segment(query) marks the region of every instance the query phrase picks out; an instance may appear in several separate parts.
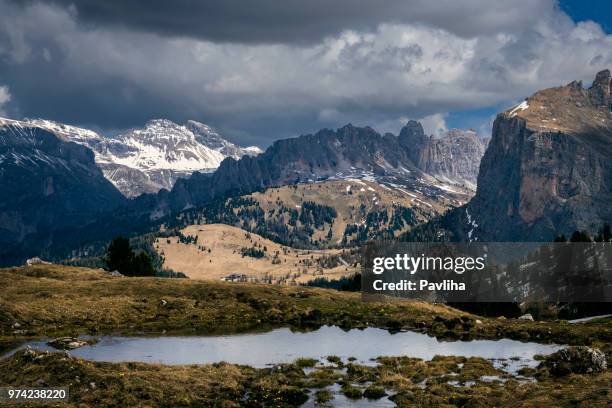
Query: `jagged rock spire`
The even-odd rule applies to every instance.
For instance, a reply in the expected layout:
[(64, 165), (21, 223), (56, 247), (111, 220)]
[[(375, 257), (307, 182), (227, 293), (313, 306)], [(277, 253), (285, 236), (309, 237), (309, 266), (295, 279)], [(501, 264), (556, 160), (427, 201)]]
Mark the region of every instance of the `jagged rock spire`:
[(601, 71), (597, 73), (592, 85), (589, 89), (592, 103), (599, 106), (607, 106), (609, 109), (612, 108), (612, 99), (610, 94), (611, 82), (611, 75), (610, 70), (606, 69)]
[(416, 166), (419, 166), (422, 159), (422, 154), (429, 142), (429, 138), (425, 134), (421, 123), (410, 119), (401, 130), (398, 139), (399, 144), (405, 149), (406, 149), (409, 157)]
[(418, 122), (413, 120), (409, 120), (406, 124), (401, 130), (399, 136), (399, 140), (402, 145), (406, 147), (414, 146), (415, 143), (419, 145), (428, 141), (428, 138), (425, 134), (422, 125)]

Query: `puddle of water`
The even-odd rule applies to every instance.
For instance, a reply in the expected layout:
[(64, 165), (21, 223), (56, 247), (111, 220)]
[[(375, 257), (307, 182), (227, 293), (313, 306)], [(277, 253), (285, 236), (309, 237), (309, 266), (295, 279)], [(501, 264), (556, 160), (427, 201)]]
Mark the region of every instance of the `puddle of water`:
[[(335, 384), (325, 388), (333, 394), (333, 399), (325, 404), (321, 406), (326, 407), (338, 407), (361, 408), (366, 408), (375, 407), (379, 408), (396, 407), (395, 403), (389, 399), (389, 396), (383, 397), (377, 400), (364, 398), (358, 399), (351, 399), (347, 397), (342, 393), (340, 385)], [(301, 407), (306, 408), (317, 408), (322, 407), (315, 403), (315, 396), (316, 389), (311, 389), (311, 396), (307, 402)]]
[[(545, 355), (555, 352), (561, 346), (528, 343), (507, 339), (498, 340), (440, 341), (423, 333), (405, 332), (391, 334), (386, 330), (374, 328), (345, 331), (335, 326), (326, 326), (311, 332), (293, 332), (287, 328), (276, 329), (266, 333), (210, 336), (121, 337), (117, 336), (100, 337), (98, 343), (69, 351), (71, 355), (88, 360), (112, 362), (134, 361), (172, 365), (187, 364), (205, 364), (223, 361), (261, 368), (274, 364), (292, 362), (298, 358), (313, 358), (321, 360), (330, 355), (340, 356), (345, 362), (349, 357), (356, 357), (356, 363), (375, 366), (373, 359), (379, 356), (408, 356), (429, 360), (436, 355), (492, 358), (497, 367), (502, 367), (498, 359), (520, 358), (516, 363), (502, 369), (513, 373), (523, 366), (535, 366), (538, 362), (532, 359), (535, 354)], [(41, 350), (56, 351), (43, 341), (25, 343), (20, 348), (28, 346)]]
[(493, 382), (498, 381), (504, 383), (508, 380), (506, 378), (502, 378), (498, 376), (494, 375), (485, 375), (480, 377), (480, 380), (484, 382)]
[(462, 382), (455, 380), (451, 380), (453, 381), (448, 381), (447, 384), (451, 385), (451, 386), (459, 388), (460, 387), (470, 387), (476, 384), (476, 382), (472, 380), (470, 380)]

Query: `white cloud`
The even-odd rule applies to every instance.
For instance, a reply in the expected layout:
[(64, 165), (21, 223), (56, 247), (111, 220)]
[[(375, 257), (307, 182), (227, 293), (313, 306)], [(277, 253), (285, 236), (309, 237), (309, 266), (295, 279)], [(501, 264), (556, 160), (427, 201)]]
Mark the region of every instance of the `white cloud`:
[[(426, 135), (433, 135), (436, 137), (442, 137), (448, 130), (446, 122), (447, 113), (436, 113), (428, 116), (415, 119), (422, 124), (424, 131)], [(374, 129), (383, 134), (387, 132), (392, 133), (397, 135), (401, 129), (409, 120), (409, 118), (405, 116), (401, 116), (398, 118), (377, 122), (373, 125)]]
[[(448, 128), (446, 122), (447, 113), (434, 113), (436, 114), (429, 115), (419, 118), (414, 119), (422, 124), (425, 135), (433, 135), (438, 138), (448, 132)], [(374, 127), (377, 131), (384, 133), (389, 132), (397, 135), (403, 126), (411, 119), (405, 116), (401, 116), (401, 117), (380, 122), (377, 122)]]
[(3, 109), (3, 108), (11, 99), (11, 95), (7, 86), (0, 86), (0, 115), (4, 116), (7, 114), (6, 113)]
[(0, 105), (2, 105), (10, 101), (11, 99), (11, 95), (7, 86), (0, 86)]
[(429, 135), (433, 135), (436, 137), (440, 137), (445, 134), (448, 130), (445, 119), (446, 114), (435, 113), (437, 114), (430, 115), (417, 120), (422, 124), (425, 134)]

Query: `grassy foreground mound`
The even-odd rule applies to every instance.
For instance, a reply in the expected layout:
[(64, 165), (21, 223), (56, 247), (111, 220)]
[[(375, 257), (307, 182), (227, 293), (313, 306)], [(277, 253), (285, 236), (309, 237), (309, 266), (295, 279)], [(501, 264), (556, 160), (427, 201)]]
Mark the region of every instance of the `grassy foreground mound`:
[(16, 268), (0, 269), (0, 281), (4, 284), (0, 301), (0, 344), (9, 344), (29, 337), (111, 333), (120, 334), (159, 333), (209, 333), (234, 332), (283, 326), (314, 327), (329, 324), (345, 328), (378, 327), (394, 330), (411, 329), (450, 339), (503, 338), (595, 346), (606, 349), (612, 341), (612, 325), (605, 321), (573, 325), (566, 322), (535, 322), (512, 319), (485, 319), (443, 305), (408, 301), (364, 302), (360, 294), (308, 287), (293, 287), (245, 283), (232, 283), (183, 279), (113, 277), (101, 270), (54, 265), (36, 265)]

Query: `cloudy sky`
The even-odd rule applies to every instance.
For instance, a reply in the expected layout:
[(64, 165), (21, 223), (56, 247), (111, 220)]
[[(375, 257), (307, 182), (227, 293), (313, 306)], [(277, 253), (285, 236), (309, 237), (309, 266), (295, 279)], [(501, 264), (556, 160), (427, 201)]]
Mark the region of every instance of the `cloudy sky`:
[(271, 141), (349, 123), (371, 126), (380, 131), (396, 132), (407, 119), (421, 119), (428, 133), (442, 132), (449, 127), (472, 127), (486, 135), (494, 114), (539, 89), (581, 79), (588, 85), (598, 70), (612, 67), (612, 37), (610, 33), (610, 10), (603, 0), (593, 2), (542, 0), (412, 0), (333, 0), (210, 0), (161, 1), (81, 0), (30, 1), (0, 0), (0, 114), (14, 118), (39, 117), (89, 127), (108, 134), (143, 125), (148, 119), (161, 117), (181, 122), (191, 118), (212, 125), (234, 142), (267, 146)]

